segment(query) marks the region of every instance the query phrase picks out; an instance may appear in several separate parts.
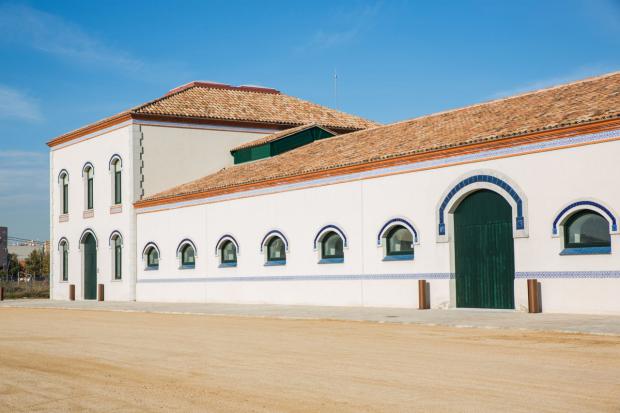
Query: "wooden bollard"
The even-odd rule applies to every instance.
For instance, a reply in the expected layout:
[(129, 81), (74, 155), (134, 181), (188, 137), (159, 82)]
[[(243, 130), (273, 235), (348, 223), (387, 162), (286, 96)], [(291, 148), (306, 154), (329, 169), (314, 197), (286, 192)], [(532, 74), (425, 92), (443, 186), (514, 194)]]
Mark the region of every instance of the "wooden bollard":
[(98, 295), (98, 301), (104, 301), (104, 284), (98, 284), (98, 292), (97, 297)]
[(421, 310), (430, 309), (429, 302), (427, 291), (427, 284), (426, 280), (419, 280), (418, 282), (419, 308)]
[(75, 286), (74, 284), (70, 284), (69, 287), (69, 300), (71, 301), (75, 301)]
[(3, 301), (4, 299), (5, 293), (5, 289), (4, 287), (0, 287), (0, 301)]
[(541, 313), (541, 304), (539, 295), (539, 285), (537, 279), (527, 279), (528, 299), (528, 313)]

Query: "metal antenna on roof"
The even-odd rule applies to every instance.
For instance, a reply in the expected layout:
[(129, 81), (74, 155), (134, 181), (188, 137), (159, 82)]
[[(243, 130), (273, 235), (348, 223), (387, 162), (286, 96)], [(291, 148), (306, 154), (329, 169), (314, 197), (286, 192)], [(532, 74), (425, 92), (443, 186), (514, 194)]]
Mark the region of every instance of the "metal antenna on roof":
[(333, 85), (334, 91), (333, 89), (334, 95), (334, 108), (336, 109), (338, 108), (337, 93), (337, 84), (338, 76), (335, 68), (334, 70), (333, 79), (334, 83)]

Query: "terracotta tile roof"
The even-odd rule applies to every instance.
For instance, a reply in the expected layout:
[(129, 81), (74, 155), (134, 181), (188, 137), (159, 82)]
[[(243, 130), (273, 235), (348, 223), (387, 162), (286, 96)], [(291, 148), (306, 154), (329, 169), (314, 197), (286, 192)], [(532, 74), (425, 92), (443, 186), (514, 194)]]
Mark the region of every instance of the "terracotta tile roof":
[(168, 118), (176, 122), (181, 118), (192, 122), (249, 124), (266, 126), (276, 129), (287, 128), (314, 123), (342, 132), (349, 132), (377, 126), (378, 123), (281, 93), (274, 89), (256, 86), (234, 86), (218, 83), (216, 82), (192, 82), (172, 90), (162, 97), (85, 126), (57, 137), (48, 142), (49, 147), (131, 118), (145, 119), (154, 118)]
[(337, 133), (314, 123), (311, 124), (304, 125), (297, 127), (288, 129), (269, 135), (263, 137), (249, 142), (244, 143), (230, 150), (232, 151), (230, 152), (253, 147), (276, 141), (306, 130), (315, 127), (319, 127), (337, 136)]
[(237, 87), (205, 82), (193, 82), (174, 90), (163, 97), (133, 109), (132, 113), (141, 114), (202, 118), (217, 120), (256, 122), (295, 126), (314, 123), (337, 129), (358, 130), (370, 127), (377, 126), (377, 123), (297, 98), (283, 94), (274, 89), (251, 86), (243, 86)]
[(274, 157), (226, 168), (213, 174), (152, 196), (146, 199), (154, 200), (172, 198), (176, 196), (208, 192), (236, 186), (292, 177), (346, 166), (357, 165), (403, 156), (453, 148), (470, 144), (486, 142), (607, 119), (620, 118), (620, 71), (611, 74), (502, 99), (405, 121), (346, 134), (329, 139), (321, 140)]

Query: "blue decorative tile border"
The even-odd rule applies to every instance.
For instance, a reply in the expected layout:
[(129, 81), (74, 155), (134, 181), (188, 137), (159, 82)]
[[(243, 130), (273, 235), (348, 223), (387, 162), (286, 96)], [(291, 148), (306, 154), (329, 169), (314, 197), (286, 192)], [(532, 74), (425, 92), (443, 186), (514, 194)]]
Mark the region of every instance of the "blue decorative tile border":
[(577, 207), (582, 206), (592, 206), (597, 208), (604, 212), (611, 220), (611, 231), (614, 232), (618, 230), (618, 227), (616, 218), (609, 209), (599, 203), (592, 201), (587, 200), (583, 200), (572, 203), (564, 208), (556, 217), (553, 222), (552, 232), (554, 236), (558, 234), (558, 230), (557, 226), (561, 218), (570, 210)]
[(511, 186), (503, 180), (494, 176), (481, 174), (472, 176), (465, 179), (460, 182), (452, 188), (441, 203), (439, 211), (439, 224), (438, 231), (439, 235), (445, 235), (446, 230), (445, 225), (445, 210), (450, 201), (460, 190), (469, 185), (480, 182), (491, 183), (503, 189), (512, 197), (515, 202), (517, 207), (516, 226), (516, 230), (524, 230), (523, 203), (521, 198)]
[[(137, 283), (145, 284), (150, 283), (194, 283), (198, 282), (205, 283), (246, 282), (302, 281), (350, 281), (373, 280), (418, 280), (422, 279), (431, 280), (447, 280), (456, 278), (453, 273), (422, 273), (416, 274), (411, 273), (407, 274), (373, 274), (361, 275), (357, 274), (349, 275), (313, 275), (271, 276), (248, 276), (214, 277), (176, 278), (160, 278), (138, 279)], [(515, 272), (515, 279), (616, 279), (620, 279), (620, 271), (536, 271), (532, 272)]]
[(419, 243), (418, 235), (417, 231), (411, 222), (404, 218), (393, 218), (386, 222), (381, 228), (377, 236), (377, 245), (380, 246), (381, 244), (381, 239), (388, 228), (392, 227), (393, 225), (400, 224), (406, 227), (412, 232), (415, 244)]

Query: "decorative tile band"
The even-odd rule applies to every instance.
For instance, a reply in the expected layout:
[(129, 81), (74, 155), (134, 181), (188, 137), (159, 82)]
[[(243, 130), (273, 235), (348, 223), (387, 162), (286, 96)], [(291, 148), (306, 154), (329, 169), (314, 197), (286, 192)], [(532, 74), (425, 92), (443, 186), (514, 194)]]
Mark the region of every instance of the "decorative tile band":
[(250, 196), (254, 196), (304, 188), (345, 182), (354, 180), (371, 178), (390, 174), (407, 172), (436, 167), (448, 166), (458, 163), (478, 161), (491, 158), (515, 155), (543, 150), (567, 147), (587, 143), (592, 143), (620, 137), (620, 129), (581, 135), (541, 142), (468, 154), (413, 163), (343, 175), (333, 176), (307, 181), (233, 193), (188, 201), (184, 201), (168, 204), (137, 209), (137, 213), (150, 212), (160, 210), (230, 200)]
[[(431, 280), (447, 280), (456, 278), (453, 273), (423, 273), (415, 274), (411, 273), (409, 274), (373, 274), (361, 275), (357, 274), (351, 275), (305, 275), (283, 276), (252, 276), (218, 277), (174, 278), (146, 279), (138, 279), (137, 283), (192, 283), (196, 282), (209, 283), (236, 282), (263, 282), (286, 281), (354, 281), (377, 280), (418, 280), (422, 279)], [(532, 278), (541, 279), (620, 279), (620, 271), (564, 271), (550, 272), (542, 271), (538, 272), (517, 272), (514, 279), (528, 279)]]
[(556, 217), (553, 222), (552, 232), (554, 236), (558, 234), (558, 230), (557, 226), (561, 218), (570, 210), (577, 207), (582, 206), (592, 206), (597, 208), (604, 212), (611, 220), (611, 231), (614, 232), (618, 230), (617, 221), (615, 217), (609, 209), (599, 203), (593, 201), (586, 200), (582, 201), (579, 201), (572, 203), (564, 208)]
[(517, 207), (516, 226), (516, 230), (523, 230), (524, 226), (523, 209), (522, 200), (515, 190), (507, 183), (503, 180), (494, 176), (488, 175), (474, 175), (463, 180), (453, 187), (442, 202), (439, 211), (439, 224), (438, 231), (439, 235), (445, 235), (445, 209), (455, 194), (465, 187), (474, 183), (481, 182), (491, 183), (503, 189), (512, 197), (515, 202)]
[(518, 272), (515, 274), (515, 278), (520, 279), (529, 279), (533, 278), (540, 279), (601, 279), (620, 278), (620, 271), (543, 271), (539, 272), (533, 271), (535, 272)]

